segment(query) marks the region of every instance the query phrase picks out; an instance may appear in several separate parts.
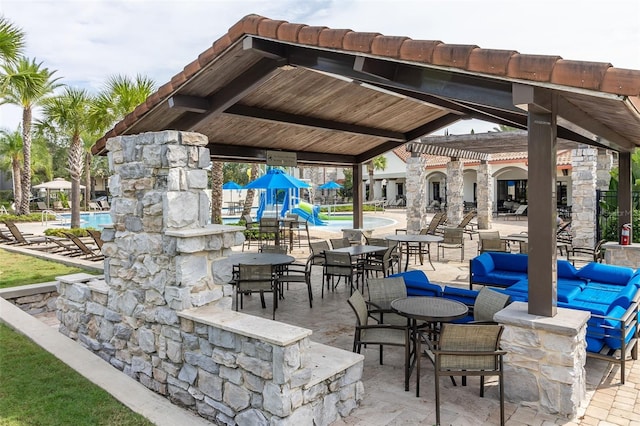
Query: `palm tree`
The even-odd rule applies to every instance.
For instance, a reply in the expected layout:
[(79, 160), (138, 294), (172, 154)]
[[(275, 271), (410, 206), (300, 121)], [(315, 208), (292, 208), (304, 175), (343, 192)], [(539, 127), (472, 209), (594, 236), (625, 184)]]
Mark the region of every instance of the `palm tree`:
[(370, 183), (368, 201), (373, 201), (374, 197), (373, 190), (374, 174), (374, 170), (386, 170), (386, 156), (381, 155), (374, 158), (366, 163), (367, 167), (369, 181)]
[(22, 136), (19, 127), (16, 131), (11, 132), (4, 129), (0, 130), (0, 159), (9, 164), (0, 164), (0, 167), (4, 170), (10, 168), (12, 175), (14, 199), (16, 206), (20, 203), (22, 194), (21, 187), (21, 178), (20, 180), (23, 149)]
[(89, 129), (94, 136), (89, 138), (91, 142), (85, 144), (85, 183), (87, 190), (91, 187), (91, 174), (93, 157), (90, 152), (91, 145), (98, 139), (97, 135), (106, 132), (109, 128), (122, 119), (139, 105), (144, 102), (149, 95), (155, 91), (155, 82), (146, 76), (138, 75), (133, 79), (127, 76), (117, 75), (108, 78), (104, 87), (91, 103), (89, 113)]
[(14, 62), (21, 54), (25, 44), (25, 36), (23, 30), (8, 20), (4, 16), (0, 16), (0, 63)]
[(3, 66), (3, 72), (0, 76), (2, 82), (1, 86), (5, 88), (0, 104), (12, 104), (23, 108), (22, 125), (23, 153), (23, 166), (21, 176), (21, 184), (22, 194), (19, 205), (16, 205), (18, 214), (29, 214), (29, 204), (31, 193), (31, 166), (32, 116), (33, 108), (44, 101), (56, 88), (60, 86), (57, 82), (58, 78), (52, 78), (55, 71), (51, 71), (47, 68), (42, 67), (42, 63), (37, 63), (33, 60), (22, 57), (14, 63), (10, 63)]
[(71, 228), (80, 228), (80, 180), (84, 166), (84, 147), (81, 137), (89, 125), (89, 109), (92, 98), (85, 90), (67, 87), (62, 94), (53, 98), (49, 98), (43, 105), (43, 114), (47, 120), (54, 124), (69, 140), (68, 157), (68, 166), (72, 184), (71, 193)]
[[(243, 216), (251, 213), (251, 209), (253, 204), (255, 193), (255, 189), (249, 189), (247, 192), (243, 208), (243, 213), (242, 211)], [(259, 169), (259, 163), (252, 163), (249, 174), (250, 179), (255, 179), (258, 177)]]
[(222, 224), (222, 200), (223, 170), (224, 163), (219, 161), (213, 161), (211, 170), (212, 180), (212, 211), (211, 222), (214, 224)]

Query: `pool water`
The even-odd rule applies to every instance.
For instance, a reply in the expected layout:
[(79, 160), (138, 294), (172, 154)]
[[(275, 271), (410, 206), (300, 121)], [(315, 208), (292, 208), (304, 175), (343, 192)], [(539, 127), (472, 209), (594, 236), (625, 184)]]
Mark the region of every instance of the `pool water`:
[[(111, 217), (110, 213), (90, 212), (92, 213), (80, 213), (80, 219), (81, 223), (80, 224), (81, 228), (103, 229), (104, 225), (109, 225), (113, 223)], [(66, 213), (57, 215), (65, 219), (65, 226), (68, 228), (71, 217), (71, 213)]]

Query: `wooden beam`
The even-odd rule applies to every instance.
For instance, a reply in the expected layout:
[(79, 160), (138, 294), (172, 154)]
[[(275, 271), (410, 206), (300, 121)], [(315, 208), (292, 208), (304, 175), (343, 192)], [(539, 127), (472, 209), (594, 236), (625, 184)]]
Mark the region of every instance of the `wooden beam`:
[(282, 63), (268, 58), (264, 58), (259, 61), (244, 73), (238, 76), (232, 81), (217, 92), (207, 98), (209, 105), (209, 109), (205, 112), (200, 114), (186, 113), (166, 127), (172, 129), (187, 131), (192, 131), (203, 121), (222, 112), (254, 90), (259, 86), (269, 79)]
[(175, 94), (169, 98), (167, 102), (168, 102), (169, 108), (182, 109), (188, 111), (199, 113), (204, 113), (208, 111), (210, 107), (208, 99), (201, 97)]
[(406, 134), (406, 139), (410, 141), (415, 140), (447, 126), (456, 122), (460, 120), (460, 116), (453, 114), (448, 114), (444, 116), (423, 125), (415, 128)]
[(295, 126), (338, 131), (360, 136), (371, 136), (388, 139), (403, 143), (407, 141), (405, 135), (399, 132), (395, 132), (363, 126), (354, 125), (336, 121), (327, 120), (311, 117), (291, 114), (274, 110), (270, 110), (239, 104), (235, 104), (223, 112), (229, 114), (256, 119), (268, 122), (284, 123)]
[(356, 157), (355, 161), (361, 163), (365, 163), (371, 159), (383, 154), (400, 146), (404, 145), (404, 142), (400, 143), (392, 141), (387, 141), (387, 142), (377, 146), (365, 152), (360, 154)]
[[(249, 146), (237, 145), (231, 145), (209, 141), (208, 148), (212, 159), (230, 161), (266, 162), (266, 149), (257, 148)], [(297, 152), (297, 157), (298, 163), (307, 164), (349, 166), (353, 164), (356, 160), (355, 156), (349, 155), (332, 154), (323, 152)]]
[(363, 167), (362, 163), (354, 163), (352, 167), (353, 199), (353, 229), (363, 228), (363, 205), (364, 201), (363, 178)]

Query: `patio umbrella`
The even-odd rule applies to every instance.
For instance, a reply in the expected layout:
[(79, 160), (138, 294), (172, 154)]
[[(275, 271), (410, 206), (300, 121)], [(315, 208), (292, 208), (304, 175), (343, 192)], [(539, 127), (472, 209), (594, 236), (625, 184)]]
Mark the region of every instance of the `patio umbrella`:
[[(273, 168), (273, 169), (268, 170), (266, 174), (247, 184), (244, 188), (247, 189), (263, 189), (267, 190), (290, 189), (308, 188), (311, 186), (305, 182), (286, 173), (280, 169)], [(275, 198), (276, 213), (278, 209), (277, 195)]]
[(325, 189), (331, 190), (332, 189), (341, 189), (343, 186), (339, 184), (334, 181), (329, 181), (324, 184), (319, 186), (318, 189), (324, 190)]
[[(47, 207), (49, 207), (49, 191), (54, 190), (62, 191), (63, 190), (71, 190), (72, 183), (62, 178), (54, 178), (53, 180), (36, 185), (33, 186), (34, 189), (45, 189), (47, 193)], [(80, 189), (84, 189), (85, 187), (84, 185), (80, 185)]]

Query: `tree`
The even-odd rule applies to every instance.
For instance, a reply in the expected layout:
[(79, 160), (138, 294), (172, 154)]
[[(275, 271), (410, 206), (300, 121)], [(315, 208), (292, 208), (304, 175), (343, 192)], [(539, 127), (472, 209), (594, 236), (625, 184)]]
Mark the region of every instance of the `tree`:
[(16, 204), (20, 202), (21, 198), (21, 182), (20, 178), (21, 172), (22, 155), (23, 151), (22, 136), (19, 128), (15, 131), (11, 132), (4, 129), (0, 130), (0, 159), (9, 164), (2, 164), (2, 169), (10, 168), (12, 174), (13, 186), (14, 200)]
[(222, 196), (223, 174), (223, 162), (217, 161), (213, 161), (211, 170), (212, 180), (212, 209), (211, 224), (222, 224)]
[[(250, 214), (254, 199), (255, 195), (255, 189), (248, 189), (243, 208), (242, 215)], [(252, 162), (248, 178), (254, 180), (258, 177), (259, 169), (259, 163), (253, 163)]]
[(12, 62), (16, 60), (21, 56), (25, 43), (25, 36), (23, 30), (8, 20), (4, 16), (0, 16), (0, 63)]
[(22, 123), (23, 155), (23, 164), (21, 176), (21, 192), (20, 203), (16, 205), (18, 214), (29, 214), (29, 205), (31, 193), (31, 166), (32, 118), (33, 108), (44, 101), (56, 88), (60, 86), (57, 82), (58, 78), (52, 78), (55, 71), (51, 71), (47, 68), (42, 67), (42, 63), (38, 63), (23, 57), (14, 62), (3, 65), (3, 72), (0, 76), (2, 82), (1, 86), (5, 89), (0, 100), (0, 104), (12, 104), (23, 108)]
[(368, 175), (370, 184), (369, 185), (369, 192), (368, 201), (373, 201), (374, 197), (373, 196), (374, 170), (386, 170), (386, 157), (381, 155), (374, 158), (366, 163), (367, 167)]
[(67, 137), (69, 141), (68, 156), (68, 167), (72, 184), (71, 193), (71, 228), (80, 228), (80, 181), (84, 165), (84, 148), (81, 136), (89, 126), (89, 110), (92, 97), (84, 90), (66, 87), (62, 94), (46, 101), (43, 106), (43, 115), (58, 128), (59, 132)]
[(93, 192), (91, 174), (93, 169), (92, 164), (93, 158), (90, 149), (94, 141), (98, 139), (98, 135), (106, 132), (109, 128), (122, 119), (139, 105), (144, 102), (149, 95), (155, 91), (155, 82), (146, 76), (138, 75), (133, 79), (123, 75), (116, 75), (108, 78), (103, 88), (92, 101), (89, 107), (89, 126), (86, 131), (90, 132), (86, 136), (84, 162), (86, 190)]

